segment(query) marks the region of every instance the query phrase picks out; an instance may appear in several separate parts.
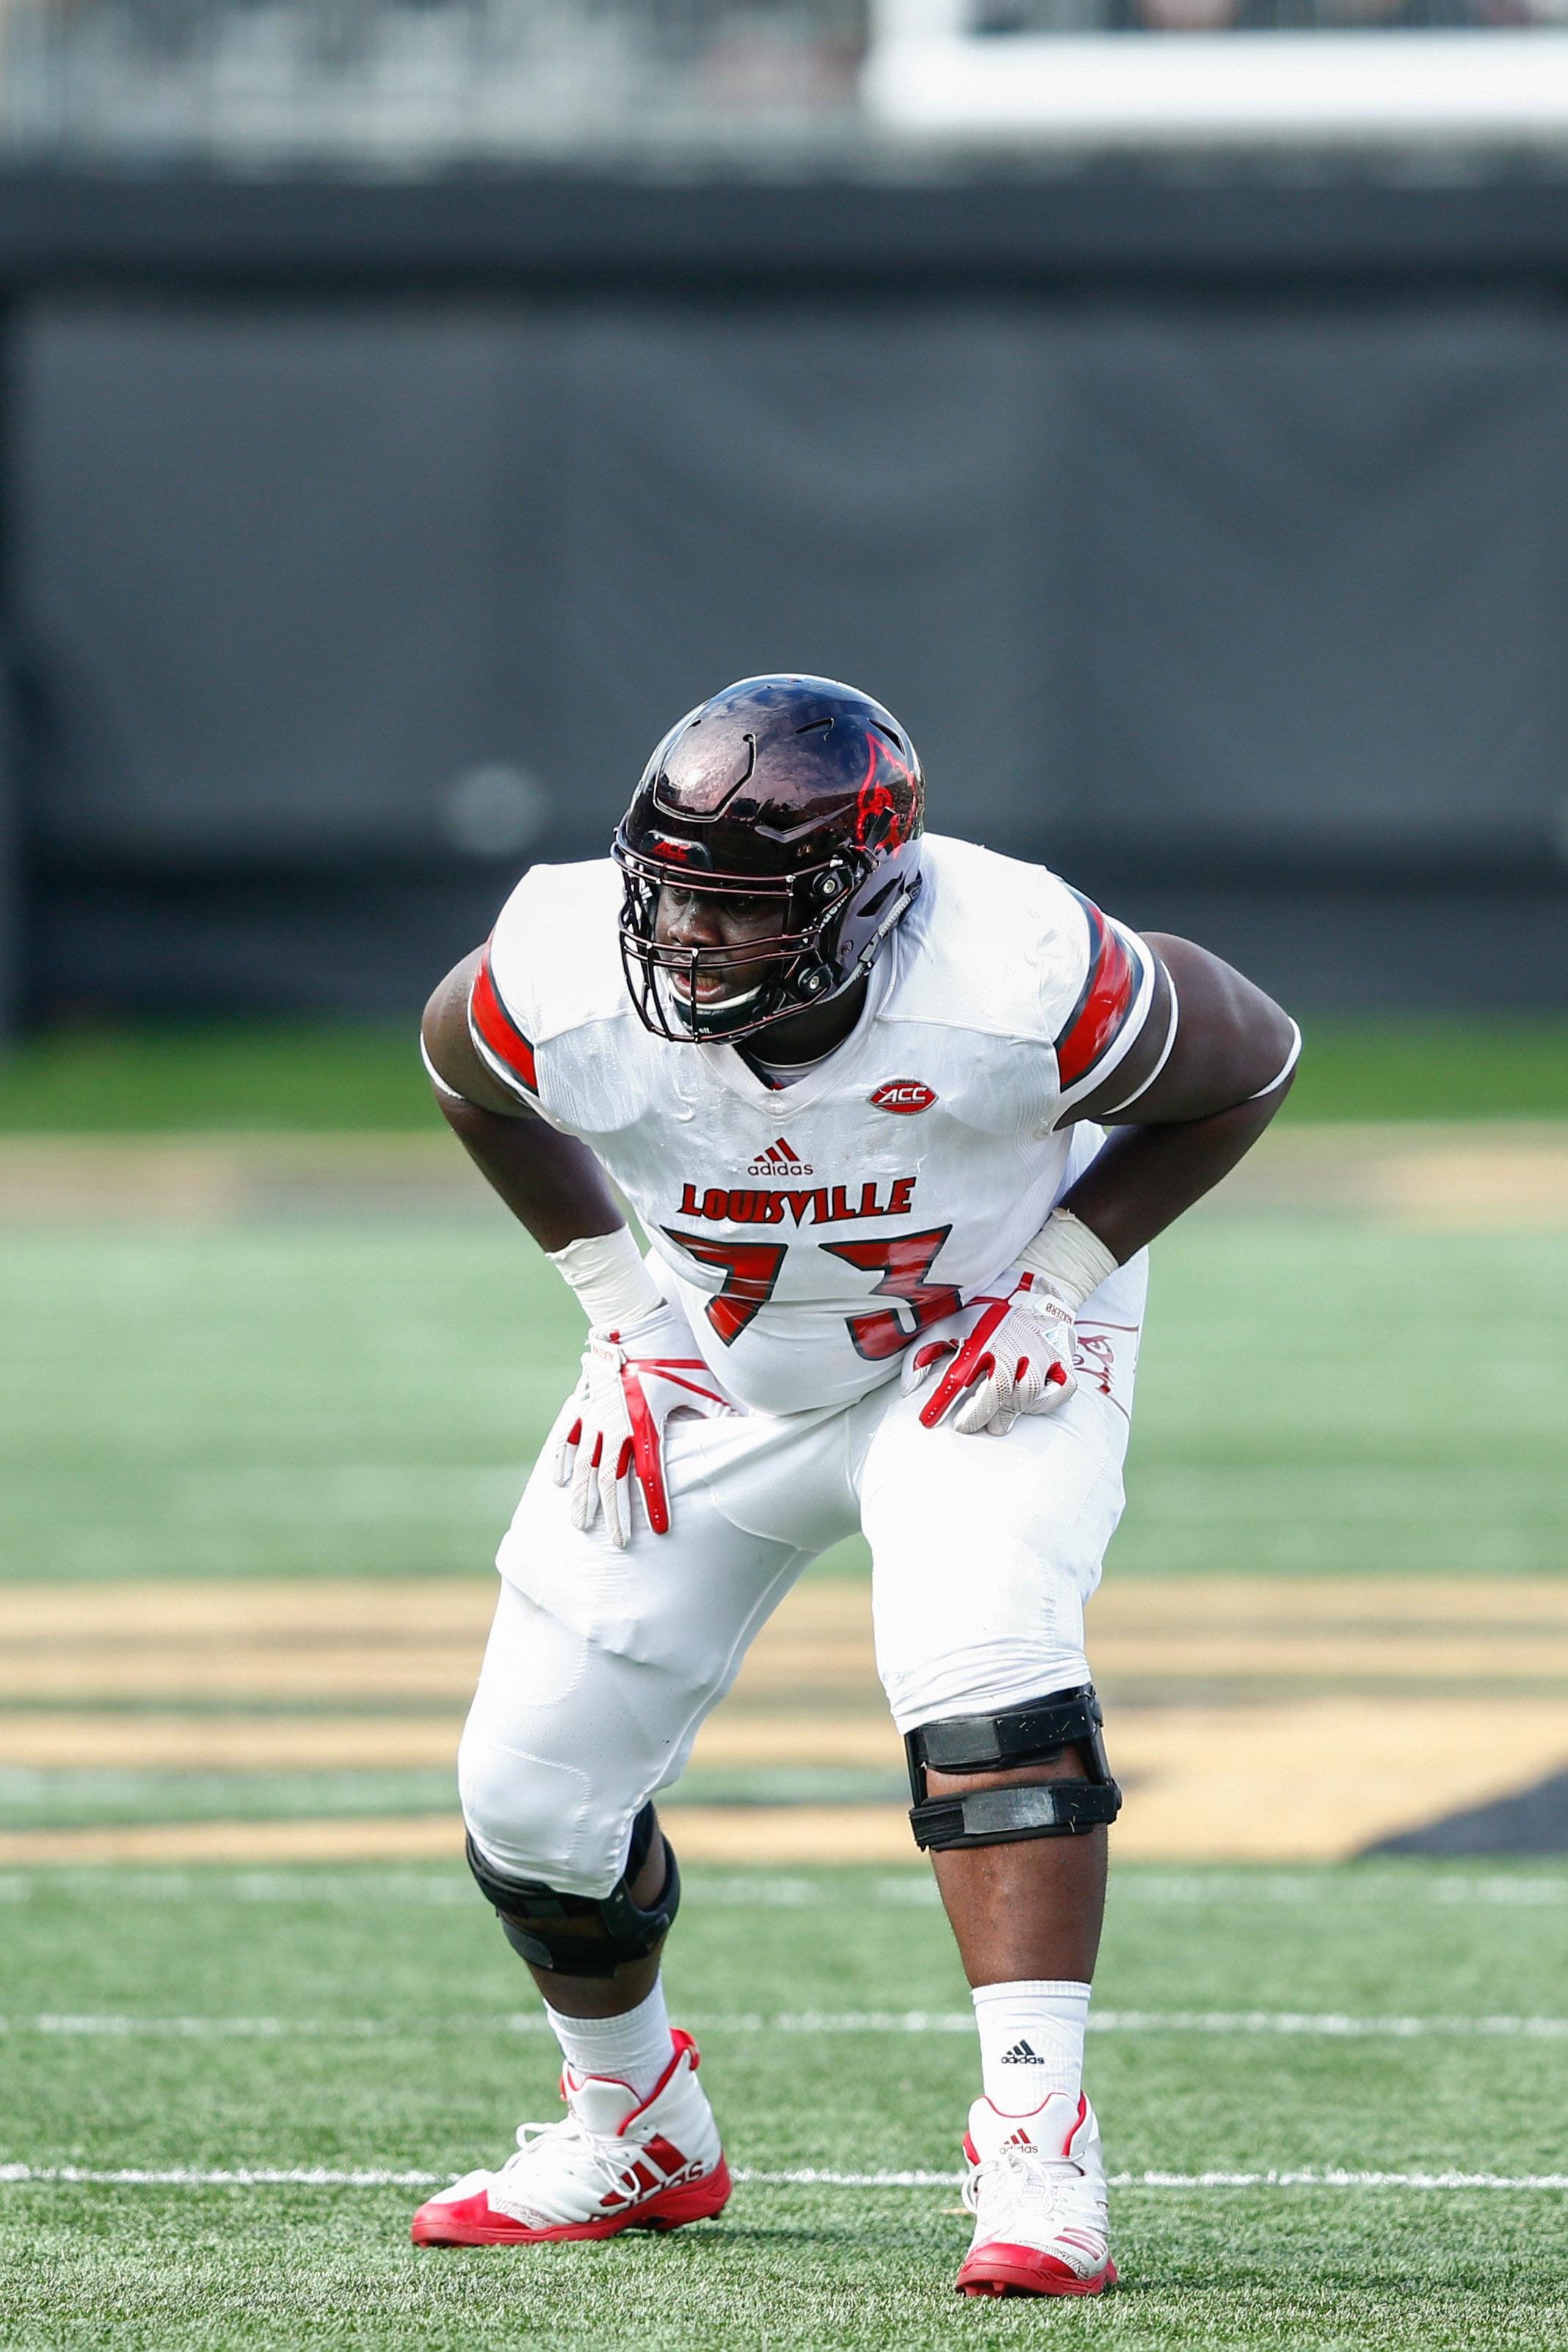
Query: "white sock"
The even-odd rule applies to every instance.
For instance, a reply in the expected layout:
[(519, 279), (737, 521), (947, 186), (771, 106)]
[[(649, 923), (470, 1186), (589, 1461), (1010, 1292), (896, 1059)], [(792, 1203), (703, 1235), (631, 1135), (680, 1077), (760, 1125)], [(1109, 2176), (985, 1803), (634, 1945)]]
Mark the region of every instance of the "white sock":
[(648, 2096), (671, 2060), (672, 2043), (661, 1975), (644, 2001), (627, 2012), (609, 2018), (591, 2019), (565, 2015), (546, 2005), (546, 2015), (560, 2044), (565, 2063), (574, 2074), (607, 2076), (625, 2082), (638, 2103)]
[(1082, 1981), (1022, 1980), (977, 1988), (972, 1994), (980, 2038), (984, 2092), (995, 2108), (1006, 2114), (1026, 2114), (1037, 2107), (1050, 2092), (1067, 2092), (1076, 2099), (1081, 2092), (1085, 2038), (1091, 1988)]

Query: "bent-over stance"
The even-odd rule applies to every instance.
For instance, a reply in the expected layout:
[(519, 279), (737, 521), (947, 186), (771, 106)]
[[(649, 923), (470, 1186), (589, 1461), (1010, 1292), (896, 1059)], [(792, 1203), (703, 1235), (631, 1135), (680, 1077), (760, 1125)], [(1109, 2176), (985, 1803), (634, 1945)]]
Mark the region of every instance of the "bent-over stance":
[[(909, 1757), (915, 1842), (929, 1853), (974, 1995), (984, 2084), (964, 2137), (974, 2239), (957, 2282), (965, 2294), (1094, 2294), (1113, 2280), (1098, 2128), (1080, 2080), (1116, 1790), (1084, 1648), (1084, 1612), (1119, 1517), (1150, 1240), (1236, 1164), (1284, 1098), (1299, 1043), (1292, 1023), (1243, 977), (1188, 941), (1128, 930), (1046, 869), (924, 833), (922, 774), (902, 728), (870, 698), (831, 680), (781, 675), (736, 684), (680, 720), (650, 760), (607, 860), (531, 870), (426, 1009), (424, 1051), (444, 1114), (480, 1169), (578, 1294), (590, 1325), (583, 1367), (500, 1550), (500, 1598), (459, 1760), (471, 1869), (542, 1993), (563, 2053), (566, 2117), (425, 2204), (412, 2225), (420, 2243), (520, 2243), (675, 2225), (721, 2211), (731, 2184), (690, 2038), (668, 2026), (658, 1969), (680, 1882), (655, 1810), (759, 1628), (813, 1557), (858, 1529), (871, 1546), (877, 1664)], [(642, 1255), (606, 1181), (636, 1209), (651, 1247)]]

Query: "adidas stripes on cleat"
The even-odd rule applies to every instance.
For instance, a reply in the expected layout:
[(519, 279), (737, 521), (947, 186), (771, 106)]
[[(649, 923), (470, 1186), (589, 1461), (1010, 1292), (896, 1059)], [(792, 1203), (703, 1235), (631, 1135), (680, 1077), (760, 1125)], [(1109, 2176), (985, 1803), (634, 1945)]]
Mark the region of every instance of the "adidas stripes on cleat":
[(972, 2107), (963, 2149), (970, 2168), (962, 2195), (975, 2218), (973, 2240), (957, 2277), (957, 2291), (969, 2296), (1096, 2294), (1116, 2280), (1108, 2251), (1106, 2188), (1097, 2122), (1087, 2101), (1058, 2091), (1026, 2115), (1005, 2115), (983, 2096)]
[(668, 2230), (721, 2213), (731, 2193), (731, 2181), (710, 2107), (696, 2079), (699, 2053), (688, 2033), (675, 2032), (673, 2058), (651, 2095), (639, 2105), (618, 2079), (563, 2074), (561, 2089), (569, 2112), (559, 2123), (521, 2126), (517, 2151), (495, 2172), (471, 2172), (424, 2204), (412, 2220), (411, 2237), (421, 2245), (482, 2245), (605, 2238), (629, 2229)]

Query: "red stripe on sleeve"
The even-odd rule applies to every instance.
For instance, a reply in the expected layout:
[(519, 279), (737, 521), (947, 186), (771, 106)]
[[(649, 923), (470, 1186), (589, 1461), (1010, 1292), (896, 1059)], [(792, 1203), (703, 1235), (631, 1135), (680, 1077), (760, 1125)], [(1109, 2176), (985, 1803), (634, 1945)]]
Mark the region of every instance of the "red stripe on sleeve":
[(1078, 1004), (1056, 1044), (1060, 1083), (1064, 1090), (1082, 1078), (1109, 1050), (1137, 999), (1140, 979), (1138, 968), (1118, 932), (1109, 925), (1098, 908), (1082, 900), (1089, 922), (1091, 952), (1089, 976)]
[(493, 983), (488, 947), (471, 989), (470, 1009), (474, 1024), (485, 1045), (531, 1092), (538, 1093), (534, 1049), (505, 1011)]

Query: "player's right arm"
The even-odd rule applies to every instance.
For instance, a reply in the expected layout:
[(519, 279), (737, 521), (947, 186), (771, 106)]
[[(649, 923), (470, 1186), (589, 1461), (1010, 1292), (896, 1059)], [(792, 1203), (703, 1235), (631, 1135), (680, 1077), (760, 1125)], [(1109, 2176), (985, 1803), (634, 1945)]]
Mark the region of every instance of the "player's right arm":
[(552, 1127), (494, 1075), (479, 1053), (470, 1031), (470, 1003), (485, 952), (479, 948), (453, 968), (433, 993), (425, 1010), (421, 1034), (425, 1056), (440, 1112), (493, 1189), (546, 1253), (560, 1253), (574, 1241), (627, 1230), (598, 1162), (584, 1144)]
[(585, 1531), (601, 1514), (608, 1540), (622, 1547), (631, 1534), (634, 1476), (654, 1533), (668, 1531), (669, 1510), (663, 1465), (663, 1427), (672, 1411), (723, 1409), (684, 1321), (651, 1277), (597, 1160), (584, 1143), (554, 1128), (499, 1076), (476, 1041), (475, 1023), (487, 1019), (502, 1043), (510, 1025), (494, 995), (482, 948), (456, 966), (429, 998), (421, 1029), (423, 1053), (441, 1113), (490, 1185), (545, 1252), (583, 1304), (590, 1327), (581, 1381), (554, 1433), (554, 1468), (559, 1484), (571, 1484), (573, 1522)]

